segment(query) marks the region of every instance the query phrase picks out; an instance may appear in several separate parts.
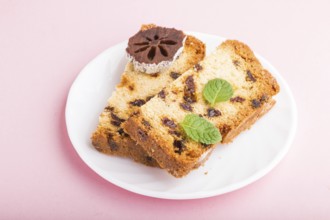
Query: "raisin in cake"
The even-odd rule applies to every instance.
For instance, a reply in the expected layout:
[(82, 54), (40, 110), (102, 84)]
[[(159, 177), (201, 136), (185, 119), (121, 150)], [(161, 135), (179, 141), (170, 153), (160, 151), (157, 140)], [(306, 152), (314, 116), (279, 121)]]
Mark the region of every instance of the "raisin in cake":
[[(189, 173), (193, 168), (197, 167), (208, 152), (214, 148), (213, 144), (208, 145), (196, 142), (186, 136), (183, 129), (179, 124), (184, 120), (185, 116), (192, 113), (196, 114), (212, 123), (220, 132), (222, 136), (222, 143), (230, 143), (239, 133), (248, 128), (260, 117), (273, 107), (275, 101), (271, 98), (279, 92), (279, 87), (276, 81), (268, 71), (264, 69), (248, 46), (237, 41), (232, 40), (228, 40), (223, 43), (211, 54), (193, 68), (186, 72), (147, 103), (141, 107), (139, 113), (131, 117), (124, 125), (125, 131), (145, 149), (149, 155), (155, 159), (161, 167), (165, 169), (171, 174), (176, 177), (181, 177)], [(230, 83), (233, 89), (233, 95), (230, 100), (210, 106), (203, 98), (202, 91), (207, 82), (216, 78), (220, 78), (225, 80)]]
[[(154, 25), (143, 25), (140, 32), (137, 33), (144, 36), (145, 39), (140, 42), (135, 42), (134, 45), (138, 47), (128, 51), (130, 48), (127, 49), (128, 54), (131, 61), (127, 63), (120, 82), (116, 87), (116, 89), (108, 100), (107, 105), (104, 109), (99, 118), (99, 124), (92, 136), (92, 145), (99, 151), (106, 154), (132, 158), (135, 161), (151, 166), (158, 166), (157, 162), (145, 152), (143, 148), (130, 138), (128, 134), (123, 129), (121, 125), (144, 104), (161, 90), (161, 89), (169, 84), (194, 65), (204, 58), (205, 52), (205, 46), (201, 41), (192, 36), (185, 36), (184, 42), (174, 42), (183, 44), (181, 53), (175, 53), (169, 49), (160, 53), (164, 57), (165, 61), (156, 66), (151, 63), (143, 62), (137, 63), (138, 59), (133, 61), (130, 53), (136, 52), (140, 55), (145, 55), (149, 59), (154, 58), (155, 54), (152, 54), (152, 48), (145, 49), (149, 40), (158, 39), (157, 43), (166, 38), (161, 34), (171, 34), (164, 32), (164, 28), (161, 28)], [(172, 45), (175, 40), (172, 35), (172, 39), (164, 42)], [(173, 54), (173, 62), (166, 58)], [(151, 71), (145, 71), (145, 67), (150, 67)], [(172, 31), (167, 29), (166, 31)], [(146, 66), (142, 66), (146, 63)]]

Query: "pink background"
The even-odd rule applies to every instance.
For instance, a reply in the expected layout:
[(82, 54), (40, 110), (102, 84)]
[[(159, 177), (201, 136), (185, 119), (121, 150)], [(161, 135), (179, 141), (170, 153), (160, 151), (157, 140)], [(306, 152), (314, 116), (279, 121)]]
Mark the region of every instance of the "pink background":
[[(330, 1), (293, 1), (282, 0), (270, 2), (253, 0), (247, 1), (176, 1), (168, 0), (158, 3), (154, 1), (80, 1), (76, 0), (68, 1), (20, 1), (0, 0), (0, 219), (185, 219), (330, 219), (330, 146), (329, 142), (330, 103), (329, 99), (330, 89)], [(245, 42), (271, 62), (280, 72), (290, 85), (298, 106), (299, 121), (297, 134), (288, 155), (272, 172), (260, 180), (238, 191), (206, 199), (182, 201), (173, 201), (150, 198), (132, 193), (115, 186), (101, 178), (85, 165), (74, 150), (67, 136), (64, 114), (66, 99), (70, 86), (81, 69), (94, 57), (107, 48), (126, 39), (136, 32), (141, 24), (150, 22), (181, 29), (208, 33), (241, 40)]]

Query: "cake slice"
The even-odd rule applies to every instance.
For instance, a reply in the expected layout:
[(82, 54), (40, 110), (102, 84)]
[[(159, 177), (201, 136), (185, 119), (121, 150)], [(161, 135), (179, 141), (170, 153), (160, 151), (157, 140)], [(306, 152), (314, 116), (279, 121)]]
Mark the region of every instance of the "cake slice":
[[(97, 128), (91, 136), (93, 146), (99, 151), (106, 154), (132, 158), (134, 161), (150, 166), (158, 166), (157, 162), (145, 152), (143, 148), (130, 138), (128, 134), (122, 129), (122, 124), (146, 102), (159, 92), (161, 89), (169, 84), (194, 65), (204, 58), (205, 52), (205, 46), (201, 41), (192, 36), (186, 36), (182, 46), (182, 53), (176, 53), (172, 63), (169, 57), (173, 51), (169, 49), (159, 55), (164, 55), (164, 62), (159, 62), (159, 66), (154, 64), (152, 58), (158, 59), (150, 55), (156, 56), (152, 52), (145, 54), (149, 50), (144, 50), (147, 43), (143, 41), (139, 42), (130, 39), (129, 44), (132, 43), (139, 48), (133, 48), (131, 53), (137, 52), (137, 55), (146, 55), (148, 59), (146, 63), (144, 62), (137, 63), (141, 57), (136, 57), (137, 60), (132, 60), (132, 57), (128, 54), (131, 61), (127, 63), (120, 82), (108, 100), (107, 104), (99, 118), (99, 123)], [(166, 37), (169, 33), (165, 33), (166, 36), (160, 36), (166, 31), (170, 31), (173, 29), (167, 29), (151, 25), (143, 25), (138, 35), (142, 35), (147, 38), (159, 39), (160, 40)], [(171, 44), (174, 39), (163, 42)], [(173, 33), (178, 33), (182, 35), (181, 32), (176, 31)]]
[[(240, 133), (251, 126), (256, 120), (272, 108), (275, 103), (272, 97), (279, 92), (279, 87), (276, 81), (268, 71), (264, 69), (248, 46), (235, 40), (227, 40), (201, 62), (182, 75), (175, 81), (165, 88), (147, 103), (140, 108), (138, 113), (133, 116), (123, 125), (126, 132), (144, 148), (150, 156), (156, 160), (160, 166), (176, 177), (181, 177), (187, 174), (194, 168), (198, 167), (207, 154), (214, 148), (215, 144), (200, 143), (187, 136), (183, 127), (182, 123), (188, 115), (194, 114), (208, 121), (222, 137), (221, 143), (229, 143)], [(209, 81), (218, 78), (227, 81), (231, 86), (233, 92), (231, 98), (227, 101), (216, 103), (211, 106), (203, 96), (203, 90)]]

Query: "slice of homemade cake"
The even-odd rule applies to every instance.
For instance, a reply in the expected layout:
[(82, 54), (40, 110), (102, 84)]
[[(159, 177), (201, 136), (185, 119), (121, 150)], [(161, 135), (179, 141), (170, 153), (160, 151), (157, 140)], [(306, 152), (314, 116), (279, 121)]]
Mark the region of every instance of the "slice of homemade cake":
[(140, 108), (138, 113), (131, 117), (124, 125), (124, 130), (146, 150), (148, 154), (158, 162), (160, 166), (176, 177), (181, 177), (187, 174), (194, 168), (198, 167), (200, 163), (214, 146), (215, 142), (229, 143), (242, 131), (250, 127), (255, 121), (269, 110), (276, 102), (271, 98), (280, 91), (276, 81), (268, 71), (264, 69), (248, 46), (237, 41), (227, 40), (201, 62), (182, 75), (175, 81), (165, 88), (147, 103)]
[(164, 87), (168, 85), (183, 73), (204, 58), (205, 52), (205, 46), (201, 41), (192, 36), (184, 35), (183, 32), (170, 28), (164, 28), (153, 25), (143, 25), (140, 31), (129, 40), (127, 51), (129, 57), (131, 61), (127, 63), (120, 82), (108, 100), (107, 104), (100, 116), (98, 126), (91, 138), (93, 146), (99, 151), (106, 154), (132, 158), (136, 161), (151, 166), (158, 166), (157, 162), (144, 151), (144, 149), (131, 139), (121, 126), (131, 115), (137, 112), (139, 108), (160, 91)]

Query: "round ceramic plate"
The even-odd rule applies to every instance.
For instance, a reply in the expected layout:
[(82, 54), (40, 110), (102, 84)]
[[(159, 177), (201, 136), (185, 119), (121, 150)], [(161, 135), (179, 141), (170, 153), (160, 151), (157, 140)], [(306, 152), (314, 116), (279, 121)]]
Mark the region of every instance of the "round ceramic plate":
[[(98, 117), (106, 105), (107, 101), (119, 80), (127, 62), (125, 52), (127, 42), (123, 42), (108, 49), (91, 61), (80, 73), (72, 85), (68, 96), (66, 108), (66, 120), (68, 133), (74, 147), (84, 162), (93, 170), (102, 177), (112, 183), (127, 190), (140, 194), (153, 197), (171, 199), (192, 199), (209, 197), (229, 192), (243, 187), (259, 179), (277, 165), (287, 152), (291, 144), (296, 130), (297, 116), (295, 103), (289, 87), (279, 73), (270, 63), (260, 56), (257, 56), (264, 66), (275, 76), (281, 88), (281, 92), (275, 97), (277, 103), (269, 113), (264, 116), (253, 125), (251, 129), (242, 133), (229, 145), (218, 145), (205, 165), (193, 171), (183, 178), (175, 178), (162, 169), (148, 167), (134, 162), (129, 159), (104, 155), (95, 150), (91, 144), (90, 137), (98, 123)], [(206, 43), (208, 53), (216, 48), (225, 38), (194, 32), (188, 32)]]

